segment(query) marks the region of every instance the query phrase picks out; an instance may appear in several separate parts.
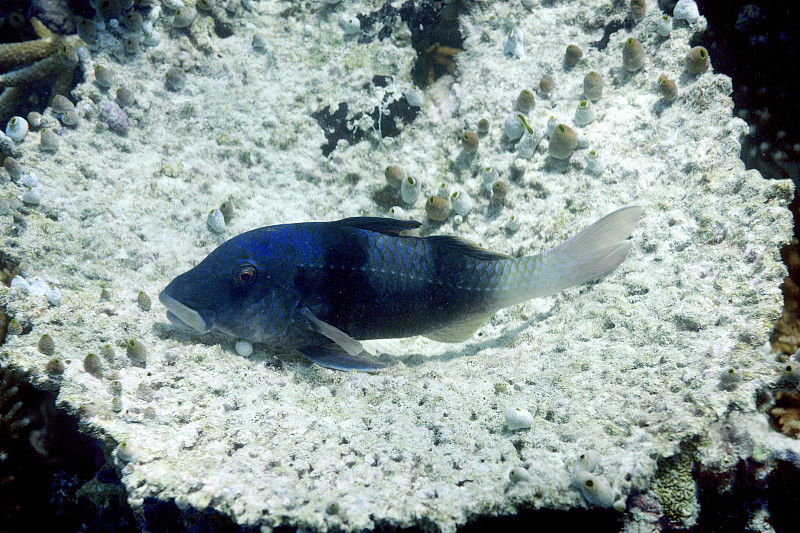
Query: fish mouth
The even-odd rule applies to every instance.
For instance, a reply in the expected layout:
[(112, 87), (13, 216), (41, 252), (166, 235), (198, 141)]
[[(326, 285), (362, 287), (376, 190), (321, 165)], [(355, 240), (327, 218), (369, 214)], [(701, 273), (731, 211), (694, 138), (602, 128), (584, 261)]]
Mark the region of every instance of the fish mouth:
[(188, 307), (171, 296), (164, 291), (159, 294), (159, 300), (167, 309), (167, 319), (174, 324), (181, 326), (185, 326), (200, 332), (208, 331), (209, 326), (199, 312)]

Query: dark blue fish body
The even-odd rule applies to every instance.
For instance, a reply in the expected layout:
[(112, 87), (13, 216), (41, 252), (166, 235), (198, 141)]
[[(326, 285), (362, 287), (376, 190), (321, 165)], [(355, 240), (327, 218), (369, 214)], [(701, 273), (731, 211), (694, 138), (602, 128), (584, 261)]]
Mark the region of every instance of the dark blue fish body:
[[(359, 355), (363, 349), (357, 340), (425, 335), (437, 340), (453, 342), (468, 339), (486, 318), (502, 307), (559, 290), (612, 271), (626, 256), (631, 245), (626, 240), (641, 209), (624, 207), (560, 246), (537, 256), (514, 258), (484, 250), (456, 237), (440, 236), (422, 238), (400, 234), (420, 226), (420, 222), (373, 218), (351, 218), (335, 222), (289, 224), (266, 227), (246, 232), (225, 242), (193, 269), (175, 278), (159, 296), (172, 322), (201, 331), (213, 331), (254, 342), (295, 348), (314, 362), (333, 368), (373, 370), (382, 366)], [(595, 229), (583, 242), (579, 237)]]

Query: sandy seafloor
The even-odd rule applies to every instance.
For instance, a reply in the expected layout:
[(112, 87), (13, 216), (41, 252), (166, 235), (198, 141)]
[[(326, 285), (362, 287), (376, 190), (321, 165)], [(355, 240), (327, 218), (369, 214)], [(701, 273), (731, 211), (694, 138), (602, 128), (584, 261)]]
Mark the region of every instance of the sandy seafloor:
[[(629, 526), (645, 528), (661, 515), (641, 502), (659, 495), (663, 517), (690, 526), (698, 515), (695, 485), (679, 453), (720, 472), (749, 457), (769, 465), (800, 452), (800, 444), (772, 430), (756, 403), (758, 393), (777, 382), (779, 370), (766, 342), (781, 308), (779, 247), (790, 239), (792, 185), (745, 170), (737, 155), (746, 124), (732, 115), (731, 80), (712, 71), (693, 77), (683, 70), (690, 37), (705, 25), (677, 21), (669, 39), (654, 33), (660, 11), (648, 0), (649, 13), (631, 29), (615, 31), (604, 49), (594, 47), (609, 22), (628, 14), (601, 1), (478, 2), (459, 17), (464, 41), (455, 76), (444, 76), (426, 91), (418, 117), (395, 137), (382, 138), (364, 119), (365, 138), (354, 146), (342, 141), (328, 157), (321, 154), (326, 135), (311, 114), (346, 101), (351, 115), (405, 97), (415, 56), (405, 23), (397, 18), (390, 37), (364, 44), (345, 34), (341, 20), (378, 10), (380, 1), (288, 2), (261, 0), (231, 16), (234, 34), (225, 40), (214, 35), (209, 17), (201, 12), (189, 33), (169, 29), (167, 9), (150, 12), (161, 43), (126, 56), (117, 37), (90, 46), (86, 80), (71, 93), (81, 115), (77, 128), (63, 128), (58, 153), (42, 152), (37, 131), (18, 144), (22, 165), (39, 177), (41, 205), (22, 207), (29, 227), (19, 235), (11, 231), (11, 216), (2, 216), (2, 253), (61, 290), (62, 303), (52, 307), (43, 296), (0, 287), (0, 305), (26, 327), (23, 335), (6, 337), (2, 364), (23, 368), (40, 388), (59, 389), (59, 405), (76, 412), (111, 447), (134, 510), (148, 497), (175, 501), (180, 507), (215, 508), (242, 525), (270, 527), (287, 524), (319, 530), (421, 525), (448, 531), (476, 516), (512, 513), (521, 508), (573, 509), (592, 506), (571, 481), (580, 454), (597, 453), (594, 475), (608, 488)], [(166, 284), (232, 235), (263, 225), (358, 216), (381, 216), (401, 200), (384, 184), (383, 169), (397, 163), (422, 182), (421, 200), (405, 208), (408, 216), (425, 222), (422, 234), (457, 234), (498, 252), (530, 255), (554, 246), (610, 211), (630, 204), (644, 207), (628, 259), (606, 279), (499, 312), (467, 343), (448, 345), (420, 338), (367, 342), (369, 351), (394, 365), (378, 373), (346, 373), (323, 369), (292, 353), (258, 345), (250, 358), (235, 354), (233, 340), (181, 332), (168, 323), (156, 296)], [(537, 95), (529, 123), (542, 128), (551, 116), (571, 125), (588, 71), (598, 71), (606, 82), (594, 122), (578, 130), (590, 140), (565, 163), (547, 157), (547, 139), (524, 166), (514, 162), (517, 149), (502, 140), (502, 125), (521, 89), (535, 89), (544, 73), (556, 79), (551, 96)], [(460, 225), (426, 220), (424, 201), (443, 182), (472, 196), (476, 206)], [(103, 125), (96, 106), (122, 84), (136, 93), (129, 133), (120, 136)], [(480, 168), (493, 167), (509, 185), (507, 206), (493, 209), (481, 186)], [(36, 345), (41, 333), (51, 334), (67, 367), (63, 377), (50, 377)], [(485, 116), (492, 126), (472, 160), (460, 153), (459, 136)], [(642, 36), (645, 68), (631, 74), (622, 68), (621, 47), (629, 36)], [(84, 372), (82, 360), (108, 343), (117, 353), (101, 379)], [(207, 229), (206, 214), (228, 199), (235, 203), (236, 213), (222, 236)], [(531, 428), (511, 432), (504, 423), (507, 408), (525, 409), (533, 415)], [(124, 344), (133, 337), (148, 347), (146, 369), (128, 364)], [(182, 91), (166, 90), (164, 73), (177, 62), (190, 67)], [(677, 81), (681, 95), (670, 105), (655, 90), (661, 73)], [(524, 34), (524, 58), (503, 54), (509, 26)], [(113, 69), (115, 85), (106, 92), (92, 82), (95, 62)], [(563, 65), (564, 48), (572, 42), (583, 48), (584, 57), (574, 68)], [(599, 176), (585, 170), (589, 148), (597, 151), (607, 166)], [(113, 411), (109, 376), (122, 382), (122, 412)], [(737, 386), (723, 388), (719, 377), (731, 367), (743, 378)], [(20, 184), (0, 183), (3, 198), (22, 197)], [(149, 312), (136, 305), (140, 289), (154, 300)], [(505, 229), (511, 213), (522, 221), (516, 233)], [(253, 34), (265, 36), (265, 51), (253, 50)], [(373, 85), (375, 75), (391, 77), (386, 88)]]

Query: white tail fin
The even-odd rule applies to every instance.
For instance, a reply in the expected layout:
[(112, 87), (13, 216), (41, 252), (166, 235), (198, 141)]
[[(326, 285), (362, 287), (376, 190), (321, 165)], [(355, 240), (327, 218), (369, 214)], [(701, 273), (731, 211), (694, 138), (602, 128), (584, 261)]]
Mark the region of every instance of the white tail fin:
[(637, 206), (622, 208), (607, 215), (568, 240), (540, 255), (508, 260), (505, 272), (505, 287), (498, 303), (501, 308), (537, 297), (546, 296), (602, 276), (616, 269), (625, 259), (631, 248), (631, 243), (627, 240), (643, 210)]

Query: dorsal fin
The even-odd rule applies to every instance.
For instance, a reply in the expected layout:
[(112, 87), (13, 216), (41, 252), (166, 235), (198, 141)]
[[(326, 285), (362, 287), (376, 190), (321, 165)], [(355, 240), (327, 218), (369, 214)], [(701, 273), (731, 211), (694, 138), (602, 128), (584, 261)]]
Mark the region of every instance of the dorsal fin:
[(360, 229), (383, 234), (389, 236), (399, 236), (400, 232), (419, 228), (423, 223), (411, 220), (399, 220), (390, 218), (370, 217), (352, 217), (336, 221), (330, 223), (333, 224)]
[(456, 253), (478, 259), (492, 260), (503, 259), (510, 259), (511, 256), (485, 249), (470, 241), (456, 236), (446, 235), (448, 236), (434, 236), (428, 237), (425, 239), (435, 247), (440, 247)]

